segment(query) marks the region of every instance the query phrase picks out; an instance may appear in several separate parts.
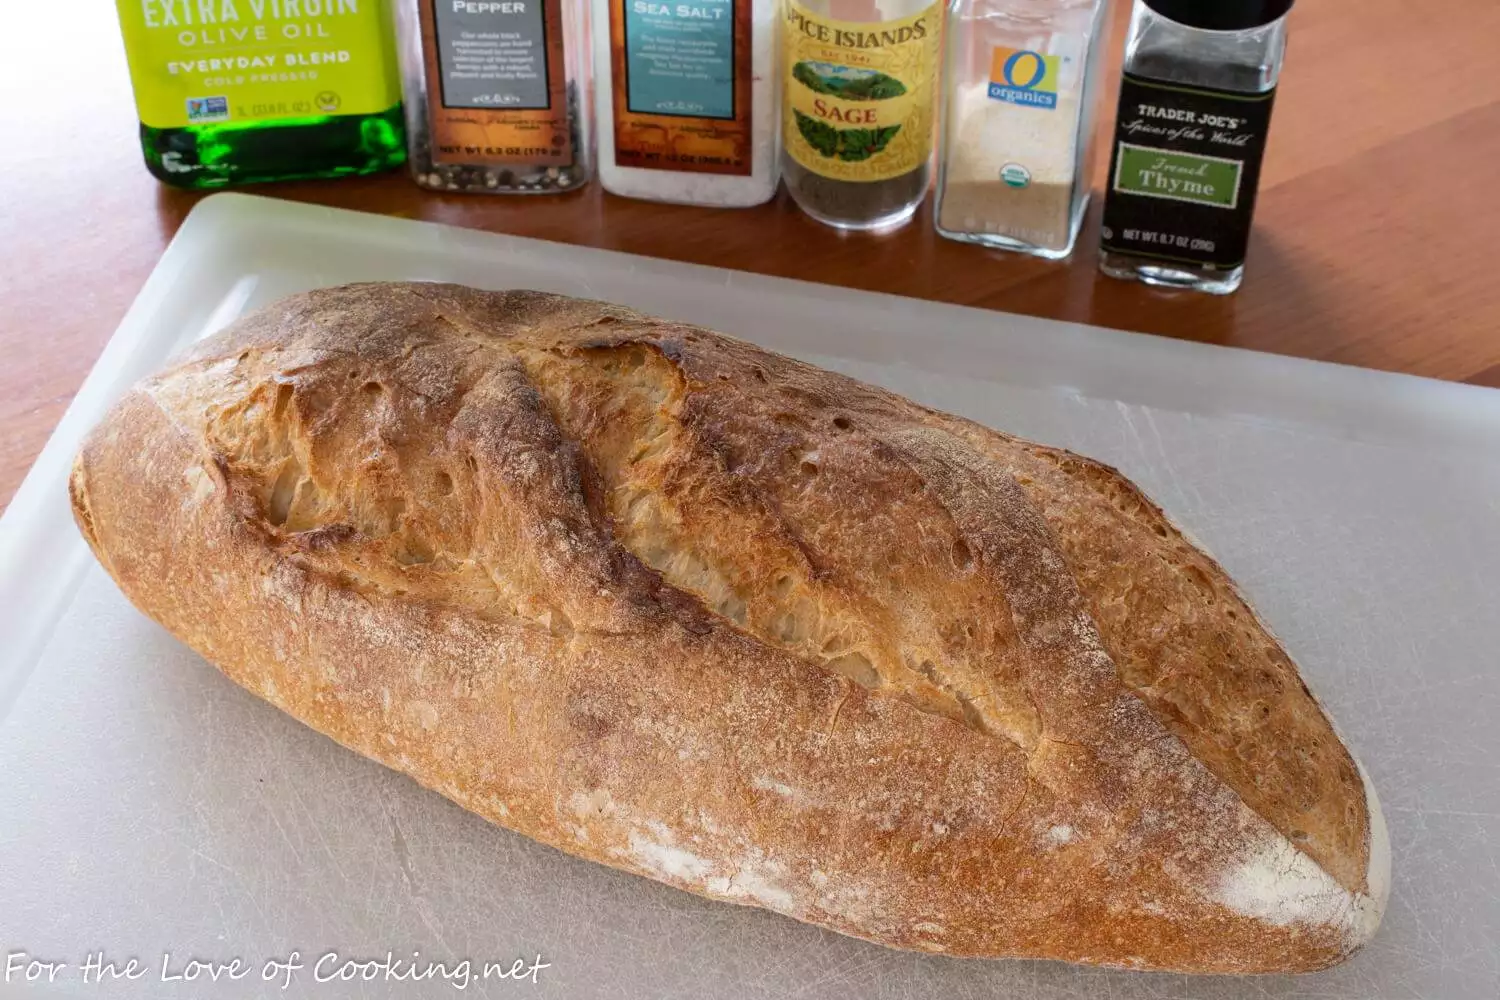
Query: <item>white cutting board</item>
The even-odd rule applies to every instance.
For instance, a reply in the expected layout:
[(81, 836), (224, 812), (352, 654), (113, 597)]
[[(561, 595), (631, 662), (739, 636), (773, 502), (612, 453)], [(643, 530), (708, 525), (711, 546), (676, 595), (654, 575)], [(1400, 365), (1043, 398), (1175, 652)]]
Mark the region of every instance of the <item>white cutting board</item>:
[[(0, 963), (12, 951), (68, 963), (50, 988), (0, 983), (0, 996), (681, 998), (686, 1000), (943, 998), (1422, 998), (1493, 1000), (1500, 995), (1500, 392), (235, 195), (218, 195), (192, 212), (0, 524)], [(440, 279), (595, 296), (720, 329), (888, 386), (924, 402), (1117, 464), (1215, 552), (1282, 636), (1372, 775), (1386, 808), (1396, 862), (1392, 904), (1379, 937), (1344, 967), (1314, 976), (1235, 980), (1088, 970), (1051, 963), (966, 961), (895, 953), (759, 911), (718, 904), (562, 855), (487, 824), (408, 780), (343, 750), (240, 690), (132, 609), (88, 555), (67, 514), (65, 469), (81, 434), (131, 381), (246, 310), (302, 288), (367, 279)], [(534, 982), (488, 980), (460, 993), (451, 981), (315, 982), (321, 955), (409, 958), (418, 949), (425, 961), (549, 962)], [(173, 976), (189, 958), (244, 961), (250, 976), (234, 982), (162, 980), (163, 955)], [(148, 971), (136, 981), (84, 984), (79, 965), (100, 949), (118, 963), (134, 955)], [(259, 982), (264, 963), (299, 951), (305, 964), (286, 991)]]

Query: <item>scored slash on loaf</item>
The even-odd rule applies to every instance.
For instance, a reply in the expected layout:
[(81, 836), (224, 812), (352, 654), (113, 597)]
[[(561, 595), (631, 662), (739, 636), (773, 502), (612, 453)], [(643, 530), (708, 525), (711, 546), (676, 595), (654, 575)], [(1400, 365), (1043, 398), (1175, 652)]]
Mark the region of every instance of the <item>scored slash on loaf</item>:
[(82, 447), (70, 484), (75, 515), (92, 548), (130, 599), (240, 684), (335, 740), (400, 771), (492, 821), (568, 852), (718, 899), (755, 905), (884, 945), (961, 956), (1021, 956), (1195, 972), (1304, 971), (1341, 961), (1374, 934), (1389, 886), (1389, 852), (1375, 796), (1293, 664), (1218, 567), (1121, 475), (1086, 458), (1017, 439), (721, 335), (592, 301), (430, 284), (366, 284), (295, 295), (241, 321), (127, 395)]

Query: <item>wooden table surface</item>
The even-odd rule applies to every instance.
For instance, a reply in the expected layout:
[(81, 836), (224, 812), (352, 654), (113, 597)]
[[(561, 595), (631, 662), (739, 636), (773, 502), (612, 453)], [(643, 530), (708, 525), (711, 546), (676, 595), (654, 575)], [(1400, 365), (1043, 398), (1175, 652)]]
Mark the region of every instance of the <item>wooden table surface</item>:
[[(1493, 0), (1443, 0), (1440, 11), (1401, 0), (1306, 0), (1292, 13), (1292, 40), (1274, 118), (1245, 285), (1231, 298), (1164, 292), (1101, 277), (1096, 272), (1097, 198), (1074, 258), (1058, 265), (957, 244), (935, 237), (925, 210), (905, 229), (885, 236), (842, 235), (802, 217), (784, 196), (762, 209), (734, 212), (658, 206), (606, 196), (595, 187), (577, 195), (530, 199), (438, 196), (420, 191), (400, 173), (375, 178), (265, 186), (257, 193), (535, 237), (1423, 375), (1500, 387), (1500, 277), (1489, 267), (1500, 226), (1495, 180), (1500, 176), (1500, 5)], [(111, 0), (77, 0), (67, 4), (0, 2), (0, 463), (0, 504), (9, 498), (182, 219), (200, 196), (161, 187), (141, 165), (122, 47)], [(1117, 0), (1110, 54), (1117, 56), (1127, 3)], [(1114, 87), (1100, 114), (1101, 130), (1113, 125)]]

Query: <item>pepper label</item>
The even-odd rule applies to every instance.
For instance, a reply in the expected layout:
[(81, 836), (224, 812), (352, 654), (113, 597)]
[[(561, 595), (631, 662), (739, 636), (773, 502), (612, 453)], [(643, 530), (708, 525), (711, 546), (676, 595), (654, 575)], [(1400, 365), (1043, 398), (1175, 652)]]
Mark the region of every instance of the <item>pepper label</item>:
[(834, 180), (875, 182), (901, 176), (921, 167), (931, 153), (933, 120), (933, 88), (939, 53), (941, 4), (935, 4), (918, 14), (898, 21), (864, 23), (839, 21), (813, 14), (795, 0), (788, 0), (783, 108), (783, 140), (788, 153), (805, 169)]
[(1102, 246), (1108, 251), (1232, 271), (1244, 262), (1275, 90), (1257, 94), (1215, 90), (1153, 80), (1125, 73), (1123, 83), (1103, 221)]
[(437, 81), (428, 92), (433, 162), (445, 164), (552, 164), (565, 167), (573, 162), (572, 136), (569, 128), (560, 3), (556, 0), (491, 0), (449, 3), (420, 0), (423, 51), (429, 81)]

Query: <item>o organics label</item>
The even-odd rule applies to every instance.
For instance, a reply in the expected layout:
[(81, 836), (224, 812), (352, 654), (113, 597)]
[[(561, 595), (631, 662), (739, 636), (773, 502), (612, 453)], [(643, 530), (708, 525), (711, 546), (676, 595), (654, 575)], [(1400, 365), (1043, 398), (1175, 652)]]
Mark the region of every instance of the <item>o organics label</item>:
[(1059, 57), (1055, 55), (1044, 55), (1034, 51), (997, 46), (993, 50), (988, 92), (989, 98), (1009, 103), (1052, 110), (1057, 107)]

